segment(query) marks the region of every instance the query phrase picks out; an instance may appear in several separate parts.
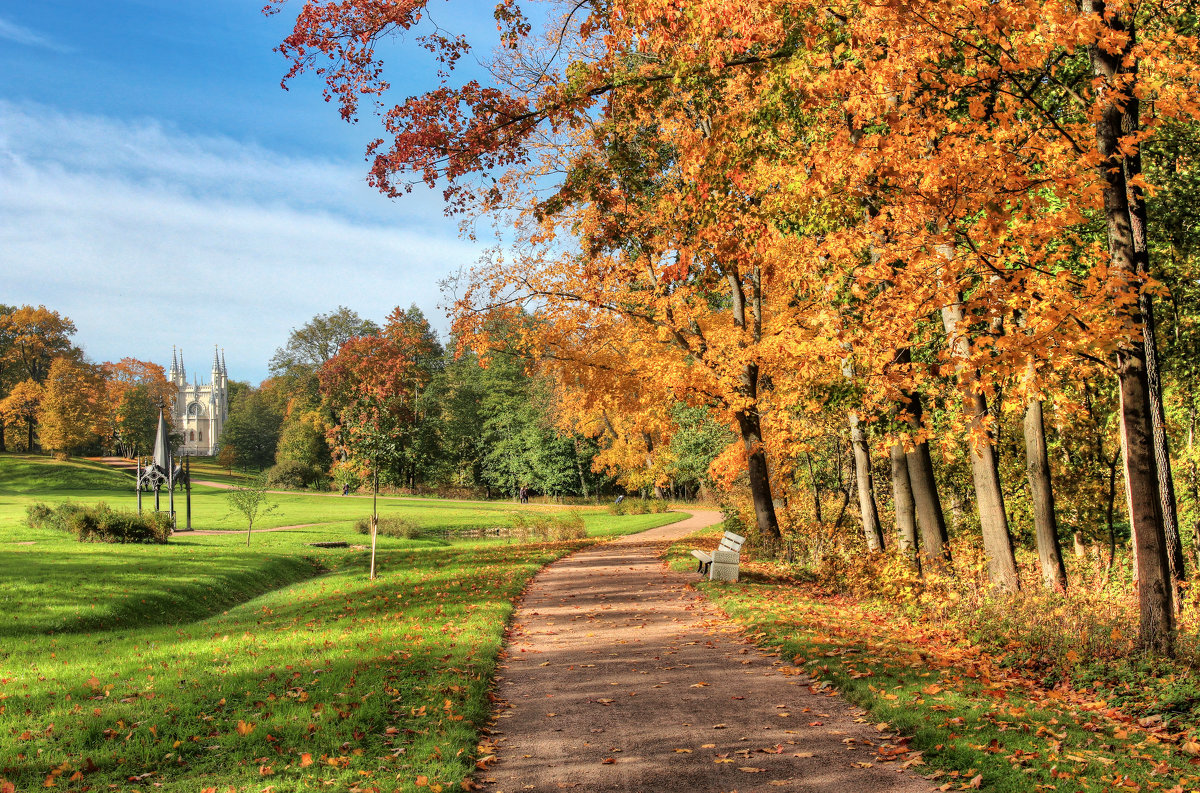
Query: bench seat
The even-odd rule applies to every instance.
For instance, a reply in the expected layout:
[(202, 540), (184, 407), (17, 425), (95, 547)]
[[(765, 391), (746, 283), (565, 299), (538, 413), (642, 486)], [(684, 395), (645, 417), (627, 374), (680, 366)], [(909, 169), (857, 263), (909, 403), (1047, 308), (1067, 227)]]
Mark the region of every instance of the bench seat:
[(726, 531), (717, 549), (710, 553), (699, 550), (692, 550), (691, 555), (698, 560), (697, 572), (701, 574), (707, 574), (710, 580), (738, 581), (738, 577), (740, 557), (740, 550), (746, 538), (733, 532)]

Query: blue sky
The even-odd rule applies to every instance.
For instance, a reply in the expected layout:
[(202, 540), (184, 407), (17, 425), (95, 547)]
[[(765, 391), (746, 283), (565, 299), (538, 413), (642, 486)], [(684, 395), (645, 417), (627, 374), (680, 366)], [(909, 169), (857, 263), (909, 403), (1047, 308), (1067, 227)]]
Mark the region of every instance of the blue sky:
[[(379, 321), (395, 305), (418, 304), (443, 334), (447, 326), (439, 304), (438, 280), (477, 259), (483, 246), (460, 239), (456, 222), (442, 217), (440, 194), (423, 190), (392, 202), (365, 185), (364, 144), (378, 132), (374, 117), (346, 125), (311, 77), (300, 78), (286, 92), (278, 85), (287, 65), (272, 49), (289, 31), (298, 1), (271, 18), (261, 15), (262, 0), (113, 0), (102, 4), (80, 0), (0, 0), (0, 187), (0, 304), (44, 304), (72, 318), (80, 329), (76, 340), (96, 362), (130, 356), (168, 364), (172, 344), (182, 346), (191, 362), (209, 361), (214, 343), (225, 348), (231, 377), (256, 382), (265, 377), (268, 359), (294, 326), (343, 304)], [(491, 3), (471, 2), (432, 7), (439, 24), (491, 46)], [(386, 60), (396, 95), (406, 95), (427, 88), (433, 71), (421, 57), (406, 58), (398, 47)]]

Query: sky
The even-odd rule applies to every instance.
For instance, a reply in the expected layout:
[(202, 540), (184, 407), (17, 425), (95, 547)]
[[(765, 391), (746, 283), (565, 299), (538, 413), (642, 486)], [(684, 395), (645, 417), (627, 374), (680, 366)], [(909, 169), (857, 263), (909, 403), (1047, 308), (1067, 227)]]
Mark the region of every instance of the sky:
[[(299, 2), (268, 18), (260, 0), (0, 0), (0, 180), (0, 304), (44, 305), (72, 319), (79, 330), (74, 340), (96, 362), (129, 356), (168, 365), (173, 345), (182, 348), (191, 373), (207, 373), (215, 344), (224, 349), (230, 378), (257, 383), (268, 375), (268, 360), (294, 327), (343, 305), (379, 322), (395, 305), (420, 307), (444, 338), (449, 322), (440, 308), (439, 280), (476, 261), (485, 245), (461, 238), (456, 220), (443, 217), (440, 191), (418, 190), (398, 200), (387, 199), (365, 183), (364, 145), (378, 133), (377, 120), (366, 114), (357, 125), (346, 124), (323, 98), (316, 77), (304, 76), (281, 89), (286, 62), (272, 49), (290, 30)], [(437, 23), (489, 46), (494, 27), (488, 2), (431, 3)], [(396, 46), (385, 61), (395, 96), (418, 93), (431, 86), (432, 67)]]

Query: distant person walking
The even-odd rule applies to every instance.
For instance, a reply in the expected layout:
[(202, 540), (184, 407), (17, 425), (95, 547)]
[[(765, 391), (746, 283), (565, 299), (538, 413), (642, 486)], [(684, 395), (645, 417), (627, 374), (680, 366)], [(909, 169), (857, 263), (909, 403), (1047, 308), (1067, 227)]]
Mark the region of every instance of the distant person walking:
[(341, 494), (343, 496), (349, 495), (348, 494), (350, 490), (350, 486), (347, 482), (343, 487)]
[(519, 491), (519, 497), (520, 503), (528, 503), (528, 490), (526, 486), (522, 486)]

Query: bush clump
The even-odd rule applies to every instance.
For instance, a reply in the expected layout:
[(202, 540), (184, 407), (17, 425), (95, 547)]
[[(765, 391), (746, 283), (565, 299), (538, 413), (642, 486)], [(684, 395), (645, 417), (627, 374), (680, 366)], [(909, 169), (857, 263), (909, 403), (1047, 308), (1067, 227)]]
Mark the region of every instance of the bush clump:
[(586, 537), (586, 529), (582, 516), (575, 509), (565, 514), (555, 515), (540, 513), (514, 513), (511, 517), (513, 535), (524, 540), (547, 541), (567, 541)]
[(666, 499), (656, 498), (652, 499), (640, 498), (626, 498), (609, 505), (609, 513), (617, 515), (629, 515), (660, 514), (670, 511), (670, 504)]
[(26, 524), (32, 528), (46, 528), (69, 532), (81, 542), (133, 543), (166, 543), (173, 529), (170, 514), (162, 512), (139, 513), (112, 509), (102, 502), (89, 506), (66, 502), (55, 508), (39, 502), (28, 506), (26, 512)]
[(269, 487), (288, 489), (306, 489), (316, 487), (325, 487), (327, 483), (327, 478), (323, 470), (316, 466), (293, 460), (284, 460), (269, 468), (267, 475), (267, 483)]
[[(420, 537), (421, 532), (420, 527), (415, 523), (402, 517), (379, 517), (377, 531), (380, 536), (402, 539), (415, 539)], [(369, 535), (371, 520), (368, 516), (359, 520), (355, 523), (355, 528), (358, 533)]]

